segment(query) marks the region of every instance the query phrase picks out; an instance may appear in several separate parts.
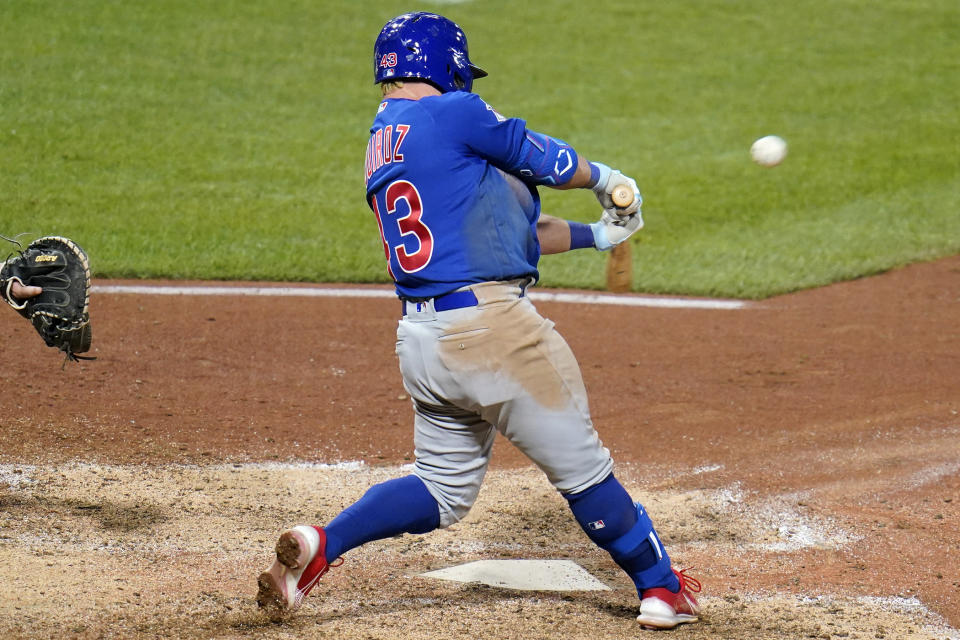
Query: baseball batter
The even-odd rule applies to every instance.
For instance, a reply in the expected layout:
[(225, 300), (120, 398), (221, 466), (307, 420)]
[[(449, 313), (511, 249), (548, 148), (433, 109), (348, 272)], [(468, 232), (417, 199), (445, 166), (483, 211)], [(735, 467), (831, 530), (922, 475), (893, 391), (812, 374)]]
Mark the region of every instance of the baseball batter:
[[(578, 362), (551, 322), (540, 315), (525, 293), (537, 280), (539, 255), (583, 248), (609, 249), (642, 228), (641, 198), (635, 181), (603, 164), (588, 161), (565, 141), (529, 129), (524, 120), (504, 117), (471, 91), (474, 80), (488, 75), (470, 61), (464, 31), (445, 17), (423, 12), (400, 15), (385, 25), (374, 45), (374, 75), (383, 95), (371, 128), (364, 164), (367, 203), (376, 217), (387, 264), (403, 308), (395, 341), (403, 382), (414, 403), (415, 472), (374, 486), (324, 527), (299, 525), (282, 533), (276, 547), (276, 562), (259, 577), (258, 603), (273, 618), (293, 610), (340, 555), (367, 542), (404, 533), (421, 534), (456, 523), (468, 513), (479, 493), (497, 430), (530, 458), (564, 497), (587, 536), (607, 552), (635, 583), (640, 599), (639, 622), (646, 627), (667, 628), (697, 620), (699, 582), (674, 569), (644, 508), (633, 501), (614, 475), (612, 459), (593, 426)], [(560, 189), (591, 188), (604, 209), (598, 222), (586, 225), (541, 214), (538, 190), (542, 186)], [(625, 206), (615, 206), (611, 193), (624, 184), (634, 196)]]

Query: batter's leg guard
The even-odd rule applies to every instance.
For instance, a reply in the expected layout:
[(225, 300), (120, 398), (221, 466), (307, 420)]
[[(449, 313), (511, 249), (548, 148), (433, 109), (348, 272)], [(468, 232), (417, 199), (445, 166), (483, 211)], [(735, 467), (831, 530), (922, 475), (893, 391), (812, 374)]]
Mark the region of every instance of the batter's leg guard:
[(635, 503), (612, 473), (605, 480), (582, 492), (565, 496), (577, 521), (591, 540), (609, 553), (615, 562), (631, 577), (640, 595), (645, 590), (656, 587), (663, 587), (675, 592), (679, 589), (679, 582), (671, 567), (671, 561), (642, 505)]
[(439, 505), (426, 488), (421, 479), (413, 475), (409, 475), (373, 486), (355, 503), (342, 512), (324, 528), (326, 535), (326, 558), (331, 561), (350, 550), (371, 541), (390, 537), (404, 533), (420, 534), (429, 532), (440, 526)]

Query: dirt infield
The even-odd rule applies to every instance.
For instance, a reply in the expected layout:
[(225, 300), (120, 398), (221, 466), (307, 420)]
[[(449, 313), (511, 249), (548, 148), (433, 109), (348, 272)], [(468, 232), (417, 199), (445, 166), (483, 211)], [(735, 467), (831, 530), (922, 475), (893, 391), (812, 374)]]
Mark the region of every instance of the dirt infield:
[[(265, 621), (253, 606), (256, 573), (267, 564), (277, 532), (291, 523), (323, 523), (375, 482), (401, 474), (411, 459), (411, 411), (396, 369), (393, 341), (398, 305), (390, 299), (100, 294), (92, 300), (96, 361), (66, 366), (14, 312), (0, 313), (4, 360), (0, 401), (0, 633), (3, 637), (388, 638), (636, 638), (636, 597), (627, 581), (577, 528), (561, 499), (507, 443), (498, 440), (491, 473), (473, 513), (450, 530), (377, 542), (348, 554), (344, 566), (330, 572), (296, 617), (278, 625)], [(758, 302), (740, 310), (664, 309), (537, 303), (570, 342), (582, 365), (597, 428), (617, 461), (618, 474), (652, 514), (675, 559), (703, 582), (704, 622), (672, 633), (687, 638), (960, 638), (960, 257), (898, 269), (884, 275)], [(575, 560), (615, 590), (589, 593), (520, 592), (418, 578), (425, 571), (484, 558), (562, 558)]]

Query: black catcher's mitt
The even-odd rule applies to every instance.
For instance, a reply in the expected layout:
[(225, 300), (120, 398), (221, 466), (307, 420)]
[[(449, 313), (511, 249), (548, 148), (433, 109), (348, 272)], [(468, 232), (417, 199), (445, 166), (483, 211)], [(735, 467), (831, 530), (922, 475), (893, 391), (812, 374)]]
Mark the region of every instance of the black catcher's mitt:
[[(61, 349), (70, 360), (78, 360), (77, 354), (89, 351), (92, 337), (88, 308), (91, 276), (87, 255), (76, 243), (64, 237), (48, 236), (36, 240), (5, 262), (0, 269), (0, 294), (13, 308), (30, 321), (48, 346)], [(19, 300), (12, 297), (12, 287), (14, 280), (25, 286), (39, 286), (43, 291), (35, 297)]]

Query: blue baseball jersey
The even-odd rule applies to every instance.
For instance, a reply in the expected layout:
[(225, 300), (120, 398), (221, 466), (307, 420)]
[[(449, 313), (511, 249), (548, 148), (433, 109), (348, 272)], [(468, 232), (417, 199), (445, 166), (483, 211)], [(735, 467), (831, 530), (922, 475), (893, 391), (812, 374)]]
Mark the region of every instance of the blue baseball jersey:
[[(377, 218), (390, 273), (401, 298), (430, 298), (479, 282), (538, 276), (537, 265), (541, 253), (535, 227), (541, 210), (536, 183), (554, 183), (571, 177), (576, 166), (576, 154), (561, 141), (528, 131), (524, 120), (500, 116), (475, 94), (456, 91), (414, 100), (386, 99), (380, 104), (366, 152), (365, 175), (367, 201)], [(551, 150), (549, 176), (542, 171), (547, 146)], [(564, 157), (555, 159), (558, 148), (568, 149)], [(556, 166), (567, 174), (557, 178)]]

